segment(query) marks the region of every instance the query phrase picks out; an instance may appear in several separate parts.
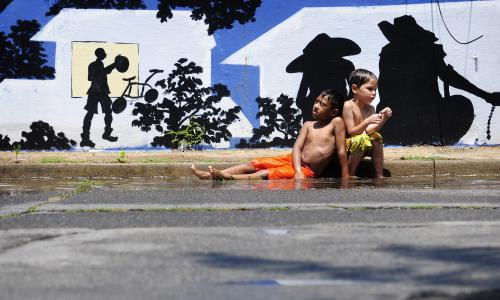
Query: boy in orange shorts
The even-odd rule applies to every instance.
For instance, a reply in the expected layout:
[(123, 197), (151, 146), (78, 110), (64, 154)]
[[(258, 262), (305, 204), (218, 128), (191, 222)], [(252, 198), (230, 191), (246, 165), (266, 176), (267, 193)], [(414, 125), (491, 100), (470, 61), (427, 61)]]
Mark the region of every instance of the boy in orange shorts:
[(191, 167), (192, 173), (200, 179), (290, 179), (304, 179), (321, 175), (336, 150), (341, 168), (341, 177), (349, 177), (347, 154), (345, 148), (345, 128), (343, 120), (339, 115), (341, 111), (343, 102), (342, 96), (332, 90), (325, 90), (315, 100), (312, 113), (315, 121), (305, 122), (296, 140), (291, 155), (255, 159), (247, 163), (235, 166), (222, 170), (209, 166), (209, 172), (196, 169), (194, 163)]

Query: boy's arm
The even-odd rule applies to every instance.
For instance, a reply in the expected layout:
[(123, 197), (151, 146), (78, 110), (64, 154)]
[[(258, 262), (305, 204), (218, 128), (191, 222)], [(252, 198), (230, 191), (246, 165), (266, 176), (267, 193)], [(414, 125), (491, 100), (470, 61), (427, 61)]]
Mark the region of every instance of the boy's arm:
[(339, 117), (334, 119), (335, 124), (334, 131), (338, 159), (341, 169), (341, 177), (344, 178), (349, 177), (349, 173), (348, 160), (346, 152), (345, 139), (345, 128), (344, 121)]
[(295, 179), (304, 179), (305, 177), (302, 171), (301, 165), (302, 150), (307, 134), (308, 126), (309, 122), (305, 122), (294, 144), (292, 152), (292, 162), (295, 172)]
[(359, 124), (355, 124), (353, 108), (353, 105), (351, 101), (348, 101), (344, 106), (342, 118), (343, 118), (347, 132), (351, 137), (355, 135), (362, 134), (367, 128), (371, 124), (376, 124), (381, 122), (381, 117), (377, 114), (372, 114), (368, 117), (363, 120)]

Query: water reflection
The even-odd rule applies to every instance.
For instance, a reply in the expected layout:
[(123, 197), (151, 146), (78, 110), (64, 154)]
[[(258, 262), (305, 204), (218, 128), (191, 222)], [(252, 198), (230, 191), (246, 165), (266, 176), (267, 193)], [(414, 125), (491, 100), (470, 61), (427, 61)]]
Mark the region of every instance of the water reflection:
[[(360, 178), (344, 180), (336, 178), (323, 178), (299, 180), (260, 180), (238, 181), (210, 181), (191, 178), (141, 178), (123, 179), (119, 178), (91, 179), (94, 188), (109, 189), (118, 188), (128, 190), (208, 190), (212, 189), (225, 190), (292, 190), (315, 189), (369, 189), (373, 188), (382, 189), (489, 189), (500, 190), (500, 178), (496, 177), (491, 178), (471, 177), (395, 177), (380, 179), (372, 179)], [(0, 195), (12, 195), (18, 193), (28, 193), (72, 190), (81, 185), (84, 179), (58, 179), (41, 178), (37, 179), (0, 179)]]
[(69, 180), (69, 179), (38, 178), (37, 178), (31, 179), (0, 179), (0, 196), (8, 195), (10, 196), (14, 196), (18, 194), (33, 194), (43, 192), (52, 192), (57, 191), (63, 192), (73, 190), (80, 184), (80, 180), (76, 179)]

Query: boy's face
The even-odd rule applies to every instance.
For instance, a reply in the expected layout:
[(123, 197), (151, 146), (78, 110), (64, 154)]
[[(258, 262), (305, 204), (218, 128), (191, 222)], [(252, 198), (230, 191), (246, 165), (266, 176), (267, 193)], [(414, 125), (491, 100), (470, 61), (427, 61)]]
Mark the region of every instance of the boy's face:
[(354, 94), (355, 94), (357, 99), (365, 102), (370, 103), (375, 99), (378, 86), (378, 84), (377, 80), (372, 79), (359, 87), (357, 87), (354, 83), (352, 86), (352, 90)]
[(319, 95), (316, 99), (314, 103), (313, 108), (312, 115), (315, 120), (321, 120), (330, 119), (334, 117), (338, 112), (338, 110), (332, 108), (332, 103), (329, 101), (327, 96)]

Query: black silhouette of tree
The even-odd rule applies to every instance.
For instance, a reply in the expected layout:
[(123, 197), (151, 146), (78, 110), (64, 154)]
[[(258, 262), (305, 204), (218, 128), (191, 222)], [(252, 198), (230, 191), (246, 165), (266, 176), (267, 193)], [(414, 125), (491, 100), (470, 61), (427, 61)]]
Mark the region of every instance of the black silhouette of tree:
[(0, 82), (7, 78), (28, 78), (39, 79), (54, 78), (54, 68), (45, 65), (46, 61), (43, 45), (39, 42), (30, 41), (31, 37), (40, 30), (40, 24), (35, 20), (18, 20), (16, 25), (11, 26), (11, 32), (6, 36), (4, 32), (0, 32)]
[[(239, 148), (249, 147), (260, 148), (276, 146), (279, 147), (292, 147), (301, 127), (301, 117), (298, 109), (291, 106), (295, 99), (282, 94), (277, 98), (276, 102), (271, 98), (264, 98), (258, 97), (256, 101), (260, 110), (255, 117), (259, 118), (263, 117), (263, 123), (257, 128), (253, 128), (253, 135), (248, 142), (241, 140), (239, 144), (235, 146)], [(280, 136), (275, 137), (270, 141), (268, 140), (273, 133), (279, 134)]]
[(204, 17), (204, 21), (208, 26), (208, 32), (211, 36), (216, 30), (223, 29), (232, 29), (234, 21), (238, 21), (240, 24), (244, 24), (250, 21), (254, 23), (256, 9), (261, 5), (262, 1), (260, 0), (197, 0), (159, 0), (157, 17), (160, 18), (160, 22), (165, 22), (173, 17), (172, 10), (178, 7), (188, 7), (192, 9), (191, 18), (194, 20), (202, 20)]
[(12, 77), (14, 73), (13, 62), (12, 64), (11, 58), (14, 52), (14, 48), (11, 42), (5, 34), (4, 32), (0, 32), (0, 83), (6, 78)]
[(132, 126), (137, 126), (143, 131), (148, 132), (153, 128), (163, 134), (153, 139), (152, 146), (164, 146), (178, 149), (178, 143), (172, 141), (175, 137), (167, 131), (178, 131), (191, 120), (198, 123), (205, 130), (204, 143), (217, 143), (228, 139), (232, 136), (226, 127), (240, 118), (236, 115), (242, 110), (238, 105), (226, 110), (222, 109), (219, 104), (223, 97), (229, 96), (230, 92), (225, 85), (216, 84), (212, 87), (203, 87), (203, 81), (195, 75), (203, 73), (202, 67), (198, 66), (193, 62), (188, 62), (187, 58), (181, 58), (175, 64), (175, 68), (168, 76), (164, 92), (165, 96), (161, 102), (154, 104), (137, 102), (133, 111), (133, 116), (140, 116), (132, 122)]
[[(255, 14), (256, 10), (261, 4), (263, 0), (158, 0), (158, 9), (157, 16), (163, 24), (173, 17), (172, 11), (178, 7), (188, 8), (192, 9), (191, 18), (196, 21), (204, 19), (204, 21), (208, 26), (208, 32), (211, 36), (216, 30), (223, 29), (231, 29), (236, 21), (242, 24), (255, 21)], [(56, 15), (64, 8), (78, 8), (131, 9), (144, 9), (145, 6), (141, 0), (59, 0), (51, 6), (46, 14), (47, 16)]]
[(0, 0), (0, 13), (4, 11), (3, 10), (13, 1), (11, 0)]
[(91, 8), (114, 9), (142, 9), (146, 8), (142, 0), (57, 0), (49, 9), (45, 16), (51, 16), (56, 15), (64, 8), (82, 8), (87, 9)]
[(20, 145), (22, 149), (27, 150), (50, 150), (54, 148), (58, 150), (67, 150), (71, 149), (71, 147), (76, 145), (76, 142), (67, 138), (66, 137), (63, 132), (55, 133), (54, 128), (47, 123), (42, 121), (33, 122), (30, 126), (31, 132), (26, 132), (24, 131), (21, 133), (22, 137), (21, 141), (12, 143), (12, 145)]
[(1, 133), (0, 136), (0, 150), (12, 150), (12, 145), (10, 143), (10, 138), (7, 136), (3, 136)]

